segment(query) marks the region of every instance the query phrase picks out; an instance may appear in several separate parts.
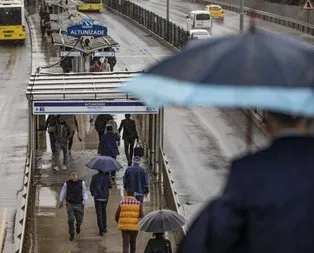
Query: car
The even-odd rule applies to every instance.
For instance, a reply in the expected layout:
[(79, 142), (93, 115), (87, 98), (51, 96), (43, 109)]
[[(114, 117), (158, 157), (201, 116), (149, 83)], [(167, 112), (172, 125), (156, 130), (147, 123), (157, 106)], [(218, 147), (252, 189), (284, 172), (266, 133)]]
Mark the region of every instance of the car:
[(187, 17), (186, 15), (187, 23), (187, 30), (194, 29), (207, 29), (211, 30), (213, 25), (213, 22), (211, 16), (209, 12), (204, 10), (193, 10), (195, 11), (191, 11)]
[(224, 12), (223, 8), (219, 5), (213, 4), (209, 4), (211, 5), (206, 5), (205, 10), (209, 12), (212, 17), (213, 18), (220, 21), (224, 21)]
[(193, 39), (205, 39), (210, 38), (212, 37), (208, 31), (204, 29), (193, 29), (189, 31), (190, 35), (190, 38)]

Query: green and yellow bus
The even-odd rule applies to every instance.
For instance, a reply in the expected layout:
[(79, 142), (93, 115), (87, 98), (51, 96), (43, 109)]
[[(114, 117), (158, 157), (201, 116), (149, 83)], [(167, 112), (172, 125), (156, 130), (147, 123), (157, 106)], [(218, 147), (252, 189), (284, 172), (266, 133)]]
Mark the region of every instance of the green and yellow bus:
[(23, 0), (0, 0), (0, 41), (17, 41), (23, 44), (25, 40), (26, 36), (24, 21), (24, 4)]
[(82, 0), (83, 4), (79, 4), (77, 7), (77, 10), (80, 11), (93, 11), (98, 12), (102, 10), (103, 9), (103, 5), (102, 0)]

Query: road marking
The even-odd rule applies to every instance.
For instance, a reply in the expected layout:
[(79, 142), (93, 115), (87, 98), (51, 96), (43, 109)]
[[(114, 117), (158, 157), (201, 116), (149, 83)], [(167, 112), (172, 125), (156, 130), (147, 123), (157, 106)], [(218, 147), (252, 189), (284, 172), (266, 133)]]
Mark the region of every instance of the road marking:
[(3, 211), (2, 219), (0, 227), (0, 251), (1, 253), (4, 245), (5, 234), (6, 222), (8, 210), (7, 208), (4, 208)]

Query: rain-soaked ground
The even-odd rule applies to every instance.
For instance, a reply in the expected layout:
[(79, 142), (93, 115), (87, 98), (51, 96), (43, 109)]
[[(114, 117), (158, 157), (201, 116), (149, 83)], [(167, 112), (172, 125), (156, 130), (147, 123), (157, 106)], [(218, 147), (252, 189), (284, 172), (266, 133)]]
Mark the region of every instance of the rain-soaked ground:
[[(107, 209), (108, 231), (103, 237), (98, 236), (98, 231), (93, 200), (89, 193), (89, 198), (81, 233), (75, 237), (74, 241), (69, 241), (66, 210), (56, 208), (62, 185), (69, 177), (71, 171), (78, 171), (81, 177), (89, 187), (91, 176), (96, 173), (84, 165), (97, 154), (98, 135), (94, 128), (94, 125), (89, 123), (89, 116), (77, 116), (82, 142), (75, 137), (71, 156), (66, 170), (61, 170), (57, 172), (53, 171), (51, 167), (51, 153), (49, 147), (49, 138), (46, 132), (42, 131), (39, 135), (37, 163), (35, 173), (36, 177), (35, 182), (37, 188), (35, 210), (35, 216), (34, 253), (82, 252), (87, 253), (107, 252), (108, 253), (118, 253), (122, 251), (122, 240), (120, 231), (117, 230), (117, 225), (114, 219), (114, 215), (120, 201), (124, 193), (123, 188), (122, 177), (127, 166), (127, 162), (123, 152), (123, 141), (120, 147), (120, 154), (117, 159), (119, 160), (124, 169), (118, 172), (113, 187), (110, 191), (110, 195)], [(144, 200), (144, 214), (157, 209), (163, 206), (164, 201), (160, 195), (161, 189), (157, 180), (150, 171), (150, 194)], [(147, 242), (151, 234), (140, 231), (137, 242), (138, 252), (143, 252)], [(115, 120), (120, 124), (121, 116)], [(142, 164), (146, 164), (144, 159)]]

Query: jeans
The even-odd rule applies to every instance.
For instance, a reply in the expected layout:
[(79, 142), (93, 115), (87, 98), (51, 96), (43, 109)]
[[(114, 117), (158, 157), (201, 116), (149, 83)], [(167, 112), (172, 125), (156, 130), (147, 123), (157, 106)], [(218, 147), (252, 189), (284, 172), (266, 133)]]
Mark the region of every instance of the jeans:
[(69, 139), (68, 146), (68, 150), (70, 153), (72, 148), (73, 142), (75, 131), (73, 131), (70, 136)]
[(56, 166), (57, 162), (56, 142), (56, 138), (54, 134), (49, 134), (50, 144), (51, 149), (52, 153), (52, 165), (53, 167)]
[(60, 152), (62, 149), (63, 153), (63, 165), (66, 165), (67, 164), (68, 150), (68, 142), (64, 143), (62, 143), (56, 142), (56, 160), (59, 167), (61, 167), (60, 156)]
[(68, 217), (69, 234), (72, 235), (76, 234), (75, 233), (74, 223), (76, 220), (76, 226), (78, 227), (82, 224), (84, 216), (84, 205), (82, 204), (72, 204), (67, 202), (66, 205), (66, 206)]
[[(136, 251), (136, 241), (138, 233), (138, 231), (122, 231), (123, 247), (123, 253), (135, 253)], [(130, 251), (129, 249), (130, 247)]]
[(104, 136), (104, 131), (100, 132), (98, 132), (99, 138), (98, 152), (96, 153), (100, 154), (101, 152), (101, 141), (103, 134)]
[(107, 200), (105, 201), (101, 201), (95, 200), (95, 207), (97, 218), (97, 223), (99, 230), (99, 232), (103, 232), (107, 229), (107, 225), (106, 212)]
[(127, 139), (124, 139), (124, 148), (126, 157), (128, 161), (128, 165), (130, 166), (132, 165), (133, 151), (135, 140), (136, 139), (131, 140)]

